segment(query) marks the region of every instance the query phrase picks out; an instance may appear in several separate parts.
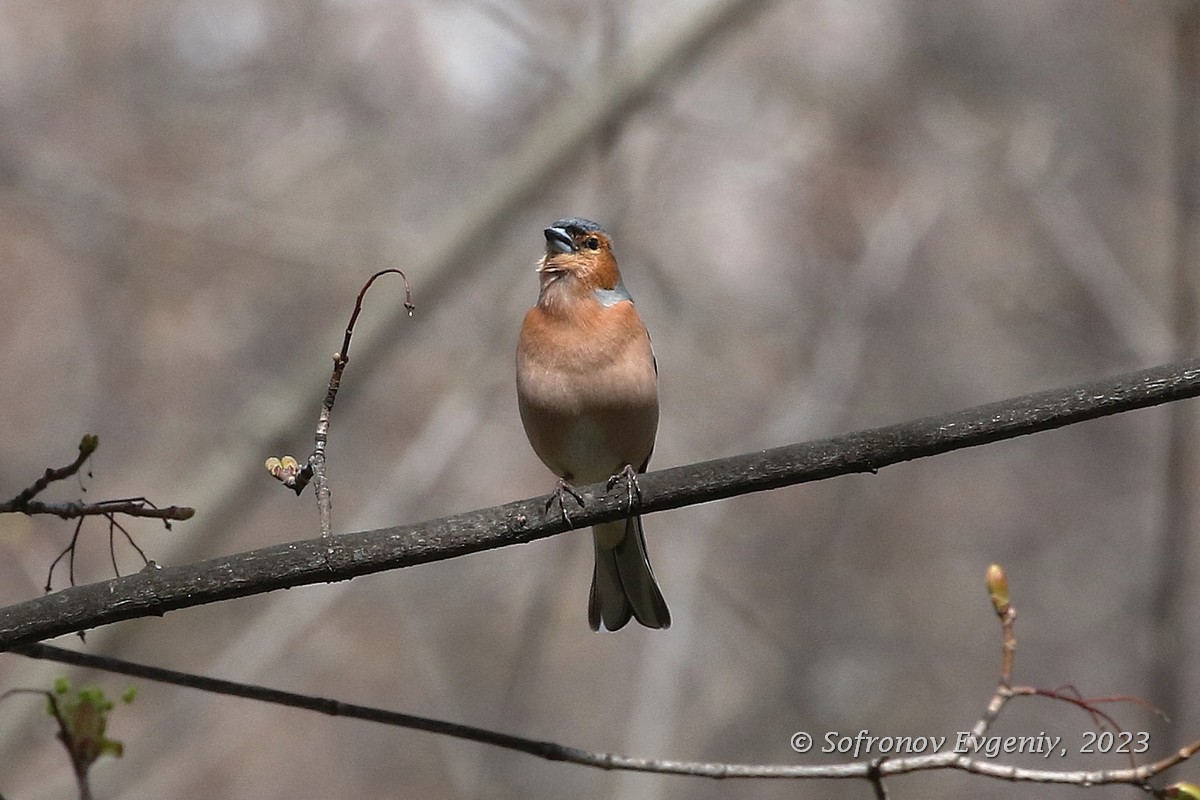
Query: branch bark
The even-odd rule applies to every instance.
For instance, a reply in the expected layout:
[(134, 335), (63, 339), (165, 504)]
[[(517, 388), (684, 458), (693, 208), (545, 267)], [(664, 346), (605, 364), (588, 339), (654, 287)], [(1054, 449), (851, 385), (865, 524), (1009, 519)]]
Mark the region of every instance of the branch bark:
[[(168, 611), (308, 584), (335, 581), (541, 539), (566, 531), (569, 525), (539, 497), (422, 523), (284, 544), (176, 567), (148, 568), (133, 575), (77, 587), (0, 609), (0, 650), (131, 618), (163, 615)], [(1034, 394), (910, 422), (649, 473), (640, 477), (641, 499), (636, 511), (648, 513), (853, 473), (874, 472), (888, 465), (1066, 426), (1091, 419), (1200, 395), (1200, 359), (1193, 359), (1086, 384)], [(579, 489), (586, 507), (571, 517), (575, 527), (582, 528), (628, 515), (626, 492), (608, 492), (601, 483)]]

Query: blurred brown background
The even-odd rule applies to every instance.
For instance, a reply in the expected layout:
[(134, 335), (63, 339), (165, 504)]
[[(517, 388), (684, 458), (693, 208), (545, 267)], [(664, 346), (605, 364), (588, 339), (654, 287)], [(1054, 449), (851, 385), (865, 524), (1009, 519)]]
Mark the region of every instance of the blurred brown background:
[[(367, 299), (363, 358), (351, 362), (335, 414), (330, 457), (338, 529), (407, 523), (548, 492), (554, 481), (526, 444), (515, 409), (512, 356), (522, 313), (534, 300), (543, 226), (569, 214), (605, 223), (658, 350), (664, 411), (653, 467), (671, 466), (908, 419), (1165, 362), (1187, 347), (1174, 323), (1179, 236), (1177, 32), (1185, 6), (1139, 0), (1012, 1), (820, 0), (750, 4), (634, 105), (624, 104), (564, 162), (537, 172), (539, 141), (555, 142), (607, 88), (605, 76), (663, 45), (707, 3), (677, 2), (125, 0), (0, 4), (0, 441), (0, 495), (13, 495), (47, 466), (68, 463), (83, 432), (101, 436), (88, 498), (139, 496), (198, 507), (198, 517), (168, 533), (148, 522), (130, 528), (159, 563), (180, 563), (316, 535), (315, 503), (278, 488), (261, 467), (268, 454), (309, 452), (318, 401), (356, 291), (370, 271), (395, 265), (410, 271), (419, 310), (413, 319), (388, 322), (403, 298), (398, 283), (381, 282)], [(1152, 729), (1156, 755), (1200, 734), (1196, 627), (1155, 616), (1156, 603), (1195, 608), (1196, 593), (1171, 576), (1200, 568), (1190, 535), (1164, 565), (1164, 541), (1191, 501), (1168, 484), (1169, 409), (1152, 409), (884, 470), (647, 517), (651, 554), (676, 622), (668, 632), (590, 633), (584, 615), (592, 552), (585, 533), (414, 569), (225, 603), (92, 632), (89, 651), (487, 727), (576, 746), (653, 757), (763, 763), (824, 763), (845, 757), (791, 752), (792, 731), (954, 736), (977, 719), (996, 681), (1000, 636), (982, 584), (988, 562), (1006, 564), (1020, 611), (1017, 682), (1099, 695), (1138, 694), (1168, 705), (1169, 728), (1134, 706), (1115, 708), (1127, 730)], [(93, 770), (101, 798), (870, 797), (866, 784), (731, 782), (595, 772), (463, 742), (143, 683), (136, 704), (118, 710), (111, 728), (128, 753)], [(11, 698), (0, 707), (0, 791), (10, 800), (73, 797), (67, 762), (37, 701)], [(36, 596), (72, 527), (53, 519), (0, 518), (0, 604)], [(946, 773), (893, 780), (893, 797), (1042, 797), (1071, 793)], [(1011, 705), (996, 733), (1060, 735), (1076, 751), (1091, 720), (1077, 709), (1038, 700)], [(46, 687), (66, 668), (0, 655), (0, 687)], [(88, 524), (78, 580), (109, 577), (104, 526)], [(1127, 763), (1075, 757), (1015, 761), (1054, 768)], [(118, 694), (126, 678), (80, 672)], [(77, 483), (47, 493), (72, 500)]]

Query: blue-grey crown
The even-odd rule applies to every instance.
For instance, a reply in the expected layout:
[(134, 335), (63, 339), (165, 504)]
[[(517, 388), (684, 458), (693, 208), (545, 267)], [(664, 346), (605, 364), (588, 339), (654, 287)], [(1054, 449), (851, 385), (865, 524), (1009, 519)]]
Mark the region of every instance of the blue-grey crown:
[(595, 222), (586, 219), (573, 217), (571, 218), (565, 218), (557, 221), (550, 227), (563, 229), (572, 234), (580, 233), (603, 232), (603, 228)]

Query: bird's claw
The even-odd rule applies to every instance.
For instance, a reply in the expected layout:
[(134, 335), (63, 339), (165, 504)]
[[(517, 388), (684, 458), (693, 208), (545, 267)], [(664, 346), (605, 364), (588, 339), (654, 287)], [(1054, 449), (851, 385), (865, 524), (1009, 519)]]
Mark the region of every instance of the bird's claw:
[(560, 478), (557, 483), (555, 488), (548, 498), (545, 505), (545, 510), (548, 511), (553, 503), (557, 502), (561, 514), (563, 518), (569, 525), (573, 526), (573, 524), (566, 507), (563, 497), (564, 494), (569, 494), (579, 504), (580, 508), (584, 508), (584, 502), (582, 497), (566, 479)]
[(617, 483), (624, 479), (627, 483), (627, 490), (628, 494), (627, 501), (628, 504), (627, 511), (631, 513), (634, 508), (634, 498), (636, 494), (638, 504), (641, 504), (642, 494), (637, 479), (637, 473), (631, 465), (627, 464), (624, 468), (609, 478), (607, 484), (607, 488), (610, 492)]

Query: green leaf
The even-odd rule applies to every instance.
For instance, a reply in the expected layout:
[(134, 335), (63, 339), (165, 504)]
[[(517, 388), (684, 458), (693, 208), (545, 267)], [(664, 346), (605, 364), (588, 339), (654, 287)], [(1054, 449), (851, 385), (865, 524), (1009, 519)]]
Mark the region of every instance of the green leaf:
[[(50, 714), (57, 708), (61, 728), (59, 737), (70, 752), (74, 764), (87, 768), (103, 755), (119, 757), (123, 754), (123, 742), (106, 737), (106, 732), (109, 712), (114, 708), (114, 702), (108, 698), (100, 687), (92, 686), (80, 687), (72, 697), (70, 683), (64, 677), (55, 681), (55, 692), (57, 699), (50, 699)], [(131, 702), (136, 691), (130, 688), (121, 696), (126, 702)]]

